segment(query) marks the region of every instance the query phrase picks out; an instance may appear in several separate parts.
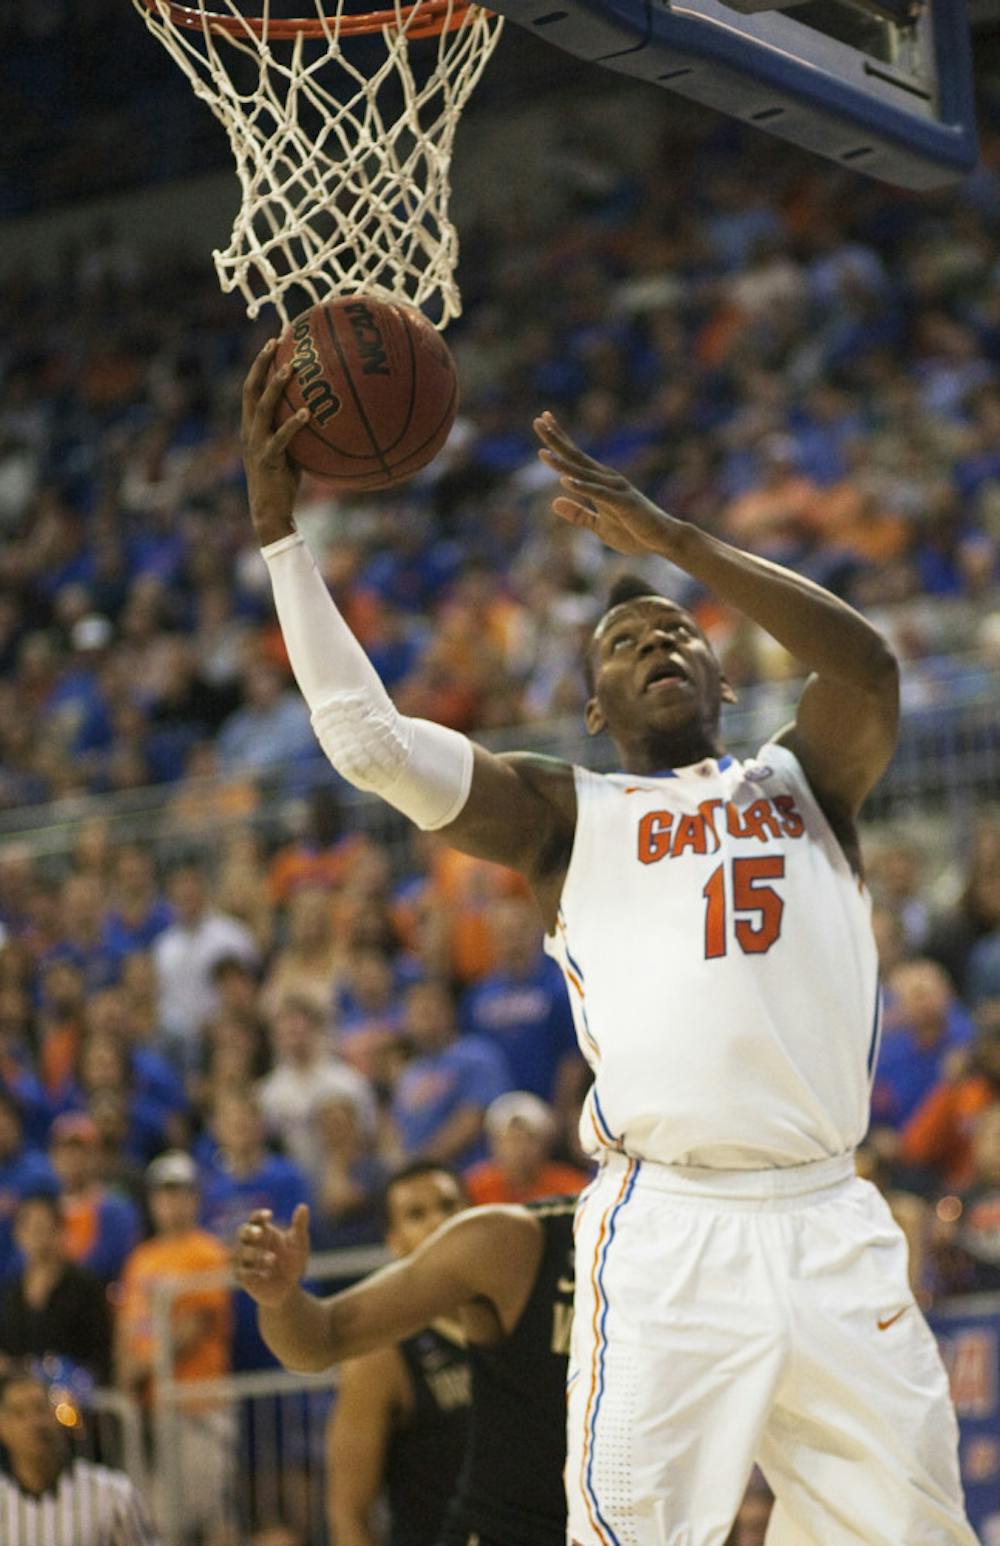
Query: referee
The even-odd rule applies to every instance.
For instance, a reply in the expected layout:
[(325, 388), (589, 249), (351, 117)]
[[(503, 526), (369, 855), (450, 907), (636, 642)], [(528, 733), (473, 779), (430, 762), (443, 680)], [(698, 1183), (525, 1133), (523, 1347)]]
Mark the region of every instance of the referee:
[(0, 1440), (6, 1449), (7, 1467), (0, 1475), (0, 1546), (157, 1546), (158, 1541), (138, 1492), (124, 1473), (73, 1456), (51, 1404), (46, 1383), (29, 1369), (17, 1368), (0, 1378)]

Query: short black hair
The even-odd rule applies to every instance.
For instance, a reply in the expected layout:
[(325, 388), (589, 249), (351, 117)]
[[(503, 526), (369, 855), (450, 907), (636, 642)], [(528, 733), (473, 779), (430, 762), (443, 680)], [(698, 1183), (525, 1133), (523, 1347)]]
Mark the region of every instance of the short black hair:
[(466, 1184), (462, 1174), (454, 1167), (446, 1162), (440, 1162), (425, 1158), (417, 1158), (402, 1165), (390, 1173), (383, 1185), (380, 1201), (380, 1213), (383, 1230), (390, 1226), (390, 1195), (396, 1187), (409, 1181), (432, 1175), (445, 1175), (454, 1181), (463, 1197), (468, 1197)]
[(583, 660), (583, 669), (588, 692), (593, 694), (596, 683), (592, 654), (594, 635), (605, 617), (616, 608), (631, 601), (647, 598), (663, 600), (667, 599), (646, 581), (637, 575), (627, 572), (620, 575), (613, 581), (604, 607), (585, 648)]

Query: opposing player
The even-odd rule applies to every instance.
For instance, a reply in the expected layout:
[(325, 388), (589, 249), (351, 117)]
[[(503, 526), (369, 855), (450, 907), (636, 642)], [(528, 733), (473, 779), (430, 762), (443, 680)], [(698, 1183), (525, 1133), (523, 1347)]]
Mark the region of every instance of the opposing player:
[(937, 1347), (909, 1291), (904, 1240), (875, 1189), (855, 1176), (853, 1151), (865, 1131), (879, 1026), (877, 967), (854, 818), (892, 755), (897, 733), (898, 667), (883, 639), (858, 613), (814, 584), (668, 516), (616, 473), (582, 454), (549, 414), (535, 421), (544, 459), (562, 481), (554, 511), (624, 554), (653, 553), (671, 561), (767, 631), (810, 673), (794, 719), (746, 765), (724, 752), (719, 708), (733, 695), (705, 638), (687, 611), (637, 585), (615, 597), (590, 641), (587, 729), (611, 735), (623, 772), (606, 777), (537, 756), (493, 756), (457, 732), (399, 715), (334, 606), (291, 519), (297, 479), (284, 454), (290, 429), (271, 433), (280, 377), (265, 390), (266, 348), (246, 378), (244, 436), (252, 519), (269, 565), (281, 628), (320, 743), (341, 774), (468, 852), (515, 867), (529, 879), (569, 986), (580, 1043), (596, 1073), (583, 1118), (588, 1146), (602, 1164), (579, 1215), (567, 1472), (570, 1536), (581, 1546), (721, 1546), (756, 1457), (799, 1537), (832, 1546), (972, 1545), (957, 1468), (957, 1428)]
[[(239, 1234), (235, 1258), (237, 1280), (258, 1301), (260, 1330), (276, 1355), (292, 1369), (319, 1371), (350, 1358), (344, 1373), (350, 1379), (380, 1377), (373, 1362), (404, 1339), (413, 1340), (432, 1322), (456, 1317), (464, 1332), (471, 1373), (471, 1402), (468, 1446), (456, 1493), (436, 1540), (441, 1546), (565, 1546), (566, 1511), (563, 1487), (565, 1386), (572, 1316), (574, 1198), (470, 1210), (447, 1222), (410, 1255), (344, 1292), (321, 1302), (299, 1287), (309, 1251), (306, 1211), (300, 1208), (290, 1230), (277, 1228), (266, 1213), (254, 1214)], [(350, 1412), (342, 1420), (342, 1442), (331, 1454), (331, 1485), (338, 1487), (337, 1469), (355, 1462), (346, 1438)], [(435, 1490), (439, 1458), (429, 1448), (424, 1455), (424, 1485)]]
[[(440, 1318), (410, 1336), (401, 1336), (345, 1365), (328, 1432), (330, 1467), (327, 1492), (330, 1534), (339, 1546), (374, 1546), (373, 1508), (383, 1495), (389, 1508), (388, 1546), (435, 1546), (465, 1457), (470, 1405), (470, 1372), (461, 1328)], [(459, 1177), (440, 1165), (418, 1161), (391, 1177), (385, 1189), (386, 1243), (399, 1260), (410, 1255), (443, 1223), (467, 1206)]]

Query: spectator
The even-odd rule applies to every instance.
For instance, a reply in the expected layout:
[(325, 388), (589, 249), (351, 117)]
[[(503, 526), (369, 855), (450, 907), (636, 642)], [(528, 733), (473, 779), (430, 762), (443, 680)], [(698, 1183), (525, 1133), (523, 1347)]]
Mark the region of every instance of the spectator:
[(307, 708), (298, 693), (287, 690), (281, 674), (271, 662), (259, 658), (246, 668), (243, 679), (244, 704), (227, 718), (217, 737), (216, 746), (220, 767), (224, 773), (239, 771), (264, 771), (279, 764), (315, 754), (316, 748)]
[(277, 952), (265, 980), (259, 1005), (265, 1014), (273, 1015), (281, 1001), (291, 994), (310, 997), (325, 1016), (331, 1012), (338, 975), (342, 968), (342, 954), (333, 933), (331, 895), (326, 887), (310, 885), (298, 888), (289, 900), (287, 916), (288, 935), (285, 947)]
[(186, 863), (173, 870), (169, 886), (169, 897), (176, 919), (156, 940), (153, 949), (159, 984), (159, 1021), (164, 1033), (165, 1049), (179, 1066), (187, 1071), (195, 1065), (203, 1026), (217, 1009), (217, 993), (212, 978), (213, 967), (226, 956), (235, 956), (254, 966), (258, 954), (250, 932), (236, 921), (211, 909), (204, 874), (196, 864)]
[(50, 1192), (26, 1196), (19, 1203), (14, 1224), (14, 1239), (20, 1255), (20, 1270), (8, 1286), (0, 1304), (0, 1352), (13, 1359), (63, 1357), (87, 1371), (100, 1384), (106, 1383), (110, 1367), (110, 1319), (102, 1282), (91, 1272), (68, 1259), (64, 1245), (62, 1211), (57, 1197)]
[(136, 952), (147, 951), (173, 920), (171, 909), (157, 890), (154, 863), (151, 853), (140, 844), (129, 844), (119, 849), (115, 857), (113, 899), (104, 921), (104, 942), (106, 947), (121, 958), (126, 958)]
[(353, 1099), (340, 1093), (330, 1093), (315, 1103), (311, 1122), (315, 1134), (317, 1161), (312, 1177), (316, 1199), (312, 1236), (316, 1250), (331, 1250), (366, 1244), (377, 1244), (381, 1237), (379, 1208), (385, 1173), (376, 1151), (374, 1131)]
[(972, 1138), (972, 1172), (968, 1186), (956, 1197), (942, 1199), (937, 1206), (935, 1233), (935, 1251), (942, 1290), (946, 1293), (994, 1293), (1000, 1290), (1000, 1104), (994, 1103), (982, 1111), (975, 1120)]
[(271, 1042), (275, 1061), (272, 1070), (257, 1086), (257, 1098), (270, 1137), (277, 1139), (305, 1173), (314, 1180), (319, 1168), (319, 1156), (313, 1116), (320, 1102), (335, 1094), (353, 1101), (363, 1128), (372, 1133), (375, 1123), (375, 1105), (371, 1089), (365, 1078), (331, 1051), (326, 1017), (310, 997), (287, 997), (278, 1008), (273, 1021)]
[(9, 1278), (15, 1269), (14, 1245), (11, 1231), (13, 1219), (19, 1204), (24, 1197), (43, 1192), (54, 1195), (58, 1189), (57, 1179), (43, 1154), (25, 1143), (20, 1107), (11, 1095), (0, 1087), (0, 1285)]
[(400, 1076), (392, 1099), (392, 1115), (403, 1156), (437, 1161), (463, 1169), (485, 1157), (483, 1125), (486, 1110), (494, 1100), (512, 1086), (506, 1060), (491, 1042), (476, 1036), (458, 1036), (453, 998), (444, 983), (430, 979), (412, 984), (405, 993), (402, 1035), (414, 1053)]
[(59, 936), (42, 961), (67, 960), (80, 971), (86, 991), (92, 992), (118, 981), (121, 973), (122, 954), (108, 943), (105, 933), (105, 895), (98, 877), (90, 874), (72, 874), (64, 882), (61, 893), (61, 927)]
[(401, 1008), (391, 959), (382, 950), (358, 949), (348, 957), (336, 1008), (337, 1044), (343, 1058), (380, 1089), (385, 1087), (388, 1056), (398, 1043)]
[(90, 1109), (95, 1098), (110, 1094), (119, 1100), (125, 1113), (126, 1127), (121, 1147), (126, 1157), (142, 1167), (157, 1153), (168, 1146), (169, 1130), (169, 1115), (161, 1104), (141, 1092), (133, 1076), (129, 1054), (116, 1038), (103, 1034), (89, 1036), (80, 1056), (77, 1080), (67, 1093), (65, 1104), (75, 1109)]
[(956, 999), (943, 969), (931, 960), (919, 959), (899, 965), (888, 983), (895, 998), (895, 1025), (885, 1033), (878, 1062), (872, 1098), (873, 1122), (899, 1130), (911, 1117), (939, 1079), (946, 1054), (971, 1042), (973, 1032), (972, 1021)]
[[(203, 1168), (203, 1223), (220, 1239), (230, 1243), (239, 1226), (254, 1209), (269, 1208), (278, 1224), (287, 1225), (299, 1202), (312, 1203), (312, 1190), (304, 1173), (290, 1160), (266, 1149), (264, 1124), (259, 1104), (251, 1091), (231, 1091), (218, 1096), (212, 1113), (211, 1132), (216, 1146)], [(252, 1301), (243, 1294), (237, 1300), (233, 1352), (235, 1369), (246, 1369), (271, 1366), (275, 1362), (259, 1335)]]
[(534, 1094), (524, 1091), (514, 1091), (495, 1099), (486, 1112), (484, 1126), (490, 1150), (490, 1158), (472, 1167), (466, 1178), (470, 1202), (479, 1205), (491, 1203), (518, 1204), (548, 1196), (579, 1193), (589, 1180), (589, 1172), (550, 1158), (558, 1133), (558, 1126), (551, 1109)]
[(234, 1091), (219, 1096), (213, 1109), (211, 1127), (215, 1150), (204, 1168), (202, 1217), (207, 1227), (218, 1237), (229, 1241), (242, 1221), (256, 1208), (270, 1208), (278, 1222), (286, 1225), (298, 1203), (312, 1201), (309, 1184), (299, 1166), (266, 1148), (264, 1123), (259, 1103), (250, 1091)]
[(460, 1021), (464, 1032), (490, 1040), (505, 1055), (516, 1089), (531, 1091), (543, 1101), (554, 1102), (560, 1089), (576, 1076), (580, 1059), (564, 980), (557, 964), (542, 952), (538, 913), (526, 899), (511, 898), (493, 906), (490, 922), (496, 968), (468, 989), (461, 1005)]
[(971, 952), (979, 941), (1000, 929), (1000, 829), (991, 823), (983, 823), (975, 834), (965, 886), (956, 906), (935, 923), (928, 941), (927, 953), (942, 964), (951, 976), (959, 992), (964, 995), (968, 987), (967, 977)]
[(137, 1209), (129, 1198), (110, 1189), (98, 1179), (98, 1131), (91, 1118), (81, 1113), (67, 1113), (55, 1119), (50, 1133), (49, 1158), (59, 1182), (64, 1234), (64, 1248), (68, 1260), (85, 1268), (106, 1284), (119, 1278), (126, 1257), (138, 1242), (141, 1234), (141, 1223)]
[[(0, 1476), (0, 1519), (18, 1519), (17, 1534), (10, 1537), (11, 1545), (30, 1546), (57, 1538), (45, 1533), (59, 1520), (72, 1520), (72, 1546), (157, 1546), (158, 1539), (148, 1519), (143, 1500), (126, 1474), (71, 1454), (66, 1425), (59, 1420), (45, 1380), (27, 1367), (14, 1368), (0, 1379), (0, 1440), (6, 1451), (9, 1466)], [(60, 1392), (59, 1401), (65, 1405), (65, 1392)]]
[[(176, 1284), (169, 1311), (173, 1379), (183, 1383), (227, 1375), (230, 1367), (231, 1295), (223, 1279), (228, 1270), (228, 1251), (216, 1237), (197, 1226), (199, 1199), (196, 1166), (188, 1154), (174, 1150), (157, 1158), (146, 1172), (147, 1200), (153, 1227), (152, 1237), (136, 1247), (126, 1261), (116, 1332), (116, 1375), (122, 1388), (148, 1402), (152, 1399), (157, 1346), (155, 1313), (157, 1288)], [(192, 1537), (230, 1539), (222, 1534), (231, 1506), (234, 1430), (229, 1408), (202, 1401), (193, 1407), (180, 1407), (175, 1416), (180, 1475), (183, 1479), (182, 1527)], [(217, 1275), (219, 1282), (204, 1282), (206, 1275)], [(194, 1280), (188, 1289), (183, 1286), (186, 1277)]]

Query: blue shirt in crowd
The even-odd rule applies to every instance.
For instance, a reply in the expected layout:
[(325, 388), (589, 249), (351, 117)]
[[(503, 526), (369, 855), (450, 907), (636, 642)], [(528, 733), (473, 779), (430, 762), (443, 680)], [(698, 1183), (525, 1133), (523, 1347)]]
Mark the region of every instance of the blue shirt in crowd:
[(59, 1193), (58, 1180), (44, 1153), (27, 1147), (23, 1147), (4, 1159), (0, 1159), (0, 1282), (9, 1279), (16, 1271), (17, 1254), (12, 1235), (13, 1218), (23, 1197), (43, 1193), (53, 1196)]
[(933, 1046), (922, 1046), (911, 1028), (903, 1025), (886, 1033), (882, 1043), (872, 1095), (872, 1120), (874, 1124), (902, 1128), (939, 1080), (943, 1060), (949, 1052), (970, 1042), (975, 1031), (969, 1015), (955, 1002), (949, 1008), (945, 1033)]
[(553, 960), (540, 953), (534, 969), (524, 977), (515, 977), (501, 970), (488, 975), (469, 989), (460, 1007), (462, 1031), (488, 1040), (504, 1053), (515, 1089), (529, 1091), (549, 1103), (553, 1098), (557, 1069), (564, 1056), (577, 1050), (572, 1015), (561, 971)]
[[(272, 1211), (276, 1223), (283, 1226), (288, 1224), (296, 1206), (302, 1202), (312, 1204), (311, 1190), (305, 1175), (291, 1160), (267, 1151), (256, 1171), (238, 1177), (226, 1169), (217, 1153), (202, 1174), (202, 1224), (223, 1241), (232, 1242), (238, 1228), (254, 1209), (266, 1208)], [(241, 1370), (273, 1366), (276, 1362), (264, 1343), (257, 1328), (256, 1307), (246, 1294), (237, 1294), (235, 1298), (235, 1319), (233, 1339), (233, 1368)]]
[[(478, 1036), (462, 1036), (441, 1050), (418, 1056), (409, 1063), (398, 1082), (393, 1102), (392, 1113), (406, 1156), (418, 1156), (436, 1136), (441, 1127), (461, 1108), (470, 1105), (486, 1109), (493, 1100), (514, 1087), (506, 1059), (489, 1040)], [(485, 1144), (480, 1140), (455, 1158), (455, 1163), (463, 1169), (486, 1156)]]

